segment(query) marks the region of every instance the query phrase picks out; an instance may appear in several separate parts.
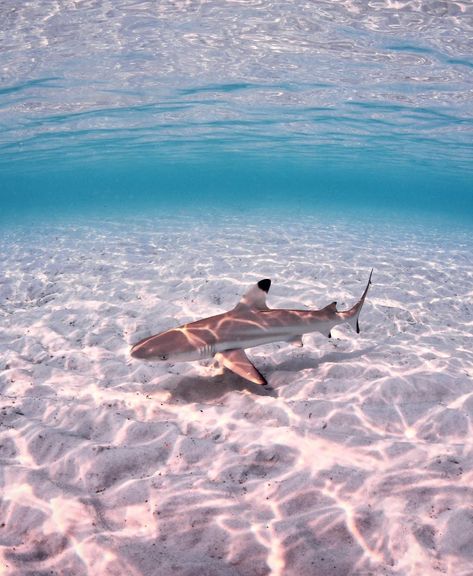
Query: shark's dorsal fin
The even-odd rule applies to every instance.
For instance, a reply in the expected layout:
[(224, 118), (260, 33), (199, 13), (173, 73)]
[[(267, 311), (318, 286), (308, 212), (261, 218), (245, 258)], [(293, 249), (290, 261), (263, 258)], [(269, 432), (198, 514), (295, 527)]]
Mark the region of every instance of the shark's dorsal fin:
[(266, 296), (270, 288), (271, 284), (271, 279), (263, 279), (258, 282), (249, 289), (243, 296), (237, 306), (238, 307), (243, 306), (253, 308), (260, 310), (268, 310), (266, 303)]

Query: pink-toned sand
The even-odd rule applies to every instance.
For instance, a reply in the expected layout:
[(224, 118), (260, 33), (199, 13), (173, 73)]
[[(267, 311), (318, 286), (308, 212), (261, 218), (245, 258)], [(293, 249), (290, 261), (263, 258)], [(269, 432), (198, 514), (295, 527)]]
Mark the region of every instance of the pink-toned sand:
[[(232, 216), (217, 213), (208, 219), (190, 217), (135, 219), (124, 222), (67, 222), (1, 230), (0, 291), (0, 484), (0, 573), (10, 576), (82, 575), (101, 576), (304, 576), (473, 574), (473, 240), (468, 231), (399, 224), (334, 221), (312, 217), (259, 219), (248, 214)], [(360, 296), (372, 266), (374, 282), (360, 319), (359, 337), (347, 326), (334, 330), (332, 341), (318, 335), (306, 335), (301, 350), (282, 343), (251, 349), (249, 355), (276, 391), (272, 394), (208, 363), (148, 364), (129, 359), (129, 346), (144, 336), (233, 307), (248, 286), (266, 276), (274, 281), (268, 300), (269, 306), (319, 308), (336, 299), (341, 309), (351, 306)]]

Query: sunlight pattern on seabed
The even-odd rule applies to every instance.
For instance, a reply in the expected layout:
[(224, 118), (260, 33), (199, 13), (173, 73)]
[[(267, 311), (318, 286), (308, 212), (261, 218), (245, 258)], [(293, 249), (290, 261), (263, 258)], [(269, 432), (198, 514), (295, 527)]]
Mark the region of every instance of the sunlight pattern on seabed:
[[(470, 1), (417, 0), (215, 1), (35, 0), (0, 4), (0, 566), (5, 575), (158, 576), (415, 576), (431, 574), (473, 574), (473, 336), (472, 234), (460, 217), (472, 223), (473, 5)], [(363, 289), (373, 266), (373, 284), (362, 312), (360, 337), (344, 328), (335, 329), (332, 339), (310, 334), (298, 350), (277, 342), (248, 352), (274, 389), (273, 395), (207, 363), (147, 364), (130, 359), (130, 347), (137, 339), (232, 308), (246, 288), (266, 276), (273, 279), (268, 305), (283, 308), (321, 308), (335, 299), (344, 310)], [(399, 224), (392, 214), (401, 205), (411, 222)], [(434, 206), (441, 221), (416, 220)]]
[[(259, 220), (237, 215), (220, 224), (181, 217), (172, 222), (146, 219), (129, 224), (126, 239), (121, 224), (113, 221), (12, 231), (5, 235), (3, 327), (0, 344), (11, 343), (1, 359), (2, 418), (0, 453), (3, 462), (1, 556), (8, 575), (23, 576), (32, 570), (79, 576), (129, 574), (136, 576), (166, 575), (271, 576), (382, 574), (392, 576), (446, 573), (467, 576), (473, 567), (471, 522), (473, 404), (471, 235), (461, 231), (448, 237), (427, 228), (414, 231), (383, 223), (358, 227), (335, 221), (267, 219), (267, 239), (261, 246)], [(361, 317), (362, 335), (338, 328), (331, 341), (322, 336), (307, 336), (302, 350), (276, 344), (250, 351), (277, 391), (277, 397), (264, 396), (260, 387), (200, 364), (130, 364), (129, 346), (137, 336), (230, 308), (268, 266), (275, 277), (268, 304), (275, 307), (321, 306), (337, 297), (343, 307), (366, 282), (366, 261), (375, 267), (374, 283)]]

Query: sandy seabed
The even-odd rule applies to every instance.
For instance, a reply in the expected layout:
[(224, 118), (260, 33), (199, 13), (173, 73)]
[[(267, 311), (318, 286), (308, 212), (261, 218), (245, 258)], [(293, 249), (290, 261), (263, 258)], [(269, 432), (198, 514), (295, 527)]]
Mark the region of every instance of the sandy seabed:
[[(473, 238), (468, 231), (382, 222), (360, 223), (313, 217), (279, 218), (216, 214), (209, 218), (133, 218), (126, 221), (74, 221), (1, 230), (0, 289), (0, 485), (0, 572), (9, 576), (83, 575), (112, 576), (303, 576), (473, 574)], [(129, 346), (141, 338), (174, 326), (232, 308), (249, 285), (268, 276), (274, 281), (267, 301), (270, 307), (320, 308), (336, 299), (341, 310), (356, 303), (373, 267), (373, 283), (360, 319), (360, 336), (345, 325), (334, 330), (331, 341), (318, 334), (305, 335), (302, 349), (281, 342), (252, 349), (248, 354), (275, 390), (271, 393), (207, 363), (145, 363), (129, 359)]]

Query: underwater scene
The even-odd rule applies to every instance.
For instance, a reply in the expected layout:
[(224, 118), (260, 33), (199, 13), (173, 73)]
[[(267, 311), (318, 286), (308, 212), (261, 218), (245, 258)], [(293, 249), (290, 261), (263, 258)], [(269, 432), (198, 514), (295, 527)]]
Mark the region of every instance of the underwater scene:
[(134, 0), (35, 0), (0, 4), (0, 573), (9, 576), (471, 576), (473, 563), (473, 3), (453, 0)]

